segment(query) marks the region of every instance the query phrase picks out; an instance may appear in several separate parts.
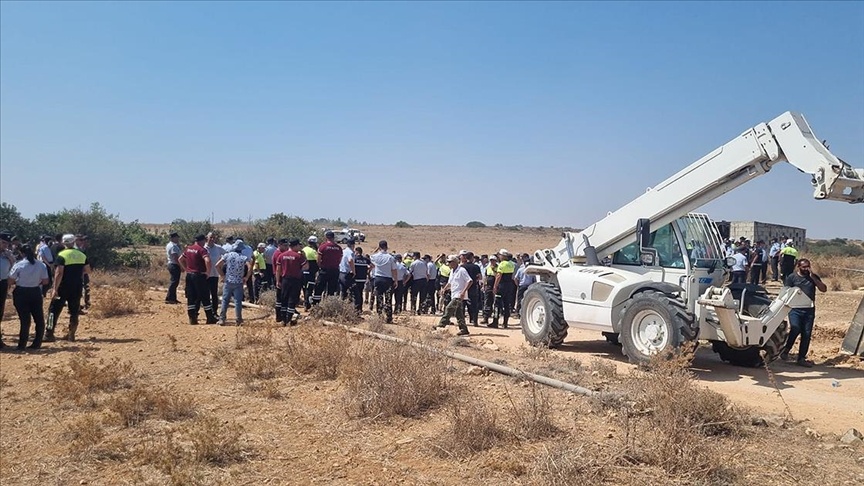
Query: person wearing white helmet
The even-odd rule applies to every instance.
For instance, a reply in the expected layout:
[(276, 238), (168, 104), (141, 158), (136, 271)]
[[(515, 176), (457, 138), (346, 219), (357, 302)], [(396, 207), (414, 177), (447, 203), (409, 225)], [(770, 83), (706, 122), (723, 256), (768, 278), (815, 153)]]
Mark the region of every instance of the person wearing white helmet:
[(79, 322), (80, 307), (83, 290), (83, 276), (90, 273), (90, 266), (84, 253), (74, 248), (75, 240), (75, 235), (71, 234), (62, 235), (62, 243), (65, 247), (55, 259), (55, 275), (53, 283), (53, 297), (49, 309), (49, 313), (44, 342), (51, 342), (55, 341), (54, 330), (63, 307), (68, 304), (70, 316), (67, 339), (74, 342)]
[(311, 308), (315, 285), (319, 268), (318, 265), (318, 240), (317, 236), (313, 235), (307, 238), (307, 244), (302, 250), (307, 262), (307, 266), (303, 271), (303, 276), (304, 306), (307, 311)]

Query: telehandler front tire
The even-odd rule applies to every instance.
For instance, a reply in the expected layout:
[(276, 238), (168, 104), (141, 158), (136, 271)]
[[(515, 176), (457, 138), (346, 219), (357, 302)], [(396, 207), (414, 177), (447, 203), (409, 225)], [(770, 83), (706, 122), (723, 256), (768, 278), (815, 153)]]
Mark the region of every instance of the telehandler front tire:
[(622, 314), (620, 336), (622, 351), (633, 364), (647, 365), (653, 355), (666, 355), (672, 353), (688, 340), (683, 336), (695, 335), (692, 330), (693, 316), (679, 305), (670, 297), (660, 292), (648, 290), (633, 296)]
[(522, 299), (520, 320), (523, 334), (531, 346), (546, 346), (551, 348), (559, 346), (567, 335), (569, 326), (564, 319), (562, 302), (560, 289), (553, 284), (546, 282), (538, 282), (531, 285), (526, 291)]

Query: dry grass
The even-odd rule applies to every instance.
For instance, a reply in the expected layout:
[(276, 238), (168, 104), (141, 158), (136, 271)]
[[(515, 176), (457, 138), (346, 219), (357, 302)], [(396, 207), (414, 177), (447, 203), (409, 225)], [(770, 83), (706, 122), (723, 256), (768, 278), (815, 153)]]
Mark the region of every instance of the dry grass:
[(258, 304), (264, 307), (269, 310), (274, 308), (276, 301), (276, 290), (271, 289), (271, 290), (262, 291), (259, 296)]
[(107, 318), (131, 315), (144, 311), (146, 299), (145, 293), (147, 288), (138, 288), (133, 290), (113, 287), (101, 287), (93, 290), (92, 305), (94, 316), (100, 318)]
[(382, 334), (392, 334), (392, 331), (388, 330), (386, 326), (385, 318), (381, 315), (376, 313), (366, 317), (364, 320), (365, 328), (371, 332)]
[(530, 471), (531, 476), (536, 479), (538, 484), (553, 486), (579, 486), (603, 483), (608, 478), (612, 463), (618, 459), (592, 444), (582, 444), (578, 445), (562, 443), (544, 445), (532, 464)]
[(447, 375), (447, 364), (445, 359), (433, 352), (406, 345), (364, 342), (359, 346), (355, 346), (345, 368), (346, 390), (344, 404), (347, 412), (350, 416), (384, 418), (393, 416), (416, 417), (444, 403), (451, 393)]
[(101, 286), (107, 286), (117, 288), (142, 289), (146, 289), (150, 287), (163, 287), (168, 285), (169, 281), (169, 275), (164, 262), (159, 259), (160, 264), (152, 266), (148, 268), (137, 269), (117, 268), (109, 270), (96, 269), (91, 272), (91, 279), (92, 285)]
[(170, 422), (188, 419), (194, 417), (197, 413), (197, 405), (193, 397), (189, 395), (181, 395), (167, 388), (156, 388), (143, 385), (137, 385), (119, 396), (114, 398), (108, 403), (108, 407), (116, 416), (122, 426), (131, 427), (139, 425), (148, 418), (155, 415), (162, 419)]
[(468, 454), (481, 452), (489, 449), (496, 445), (508, 436), (507, 432), (502, 428), (498, 414), (486, 401), (474, 396), (467, 397), (462, 396), (454, 398), (451, 402), (448, 428), (442, 436), (432, 443), (437, 455), (444, 457), (458, 457)]
[(235, 349), (243, 349), (248, 347), (259, 348), (271, 348), (274, 342), (273, 337), (273, 326), (267, 323), (258, 323), (250, 322), (236, 328), (235, 337)]
[(267, 352), (259, 350), (252, 350), (239, 353), (232, 357), (231, 362), (239, 380), (251, 389), (256, 389), (255, 384), (256, 380), (268, 380), (278, 376), (282, 363), (281, 357), (276, 352)]
[(625, 455), (629, 461), (660, 467), (670, 475), (687, 480), (714, 482), (734, 478), (735, 472), (726, 461), (716, 437), (737, 438), (744, 434), (745, 417), (733, 407), (725, 396), (703, 388), (696, 383), (692, 374), (685, 366), (691, 361), (689, 355), (669, 359), (655, 358), (645, 371), (635, 371), (628, 382), (632, 401), (623, 406), (621, 417), (625, 434)]
[(559, 431), (552, 421), (553, 415), (547, 392), (531, 381), (527, 394), (523, 397), (514, 399), (509, 390), (507, 394), (511, 407), (511, 413), (509, 414), (510, 426), (513, 435), (520, 440), (528, 440), (546, 438), (556, 435)]
[(310, 315), (314, 318), (332, 321), (344, 324), (352, 324), (360, 322), (361, 318), (354, 307), (353, 303), (346, 299), (344, 300), (337, 296), (325, 296), (319, 303), (312, 308)]
[(70, 359), (68, 368), (54, 370), (53, 374), (50, 379), (50, 386), (55, 397), (59, 402), (81, 404), (87, 403), (91, 406), (95, 406), (95, 399), (94, 395), (100, 392), (108, 392), (132, 386), (137, 378), (137, 374), (130, 362), (121, 362), (118, 357), (106, 363), (104, 359), (100, 359), (98, 364), (91, 363), (86, 354), (82, 353), (74, 356)]
[(191, 442), (194, 458), (197, 462), (223, 466), (242, 461), (246, 458), (247, 452), (241, 442), (243, 431), (242, 427), (234, 422), (224, 422), (212, 416), (205, 416), (196, 420), (188, 429), (188, 436)]
[(820, 276), (824, 280), (830, 291), (856, 290), (864, 287), (864, 267), (864, 257), (810, 257), (813, 271)]
[(61, 437), (68, 442), (67, 446), (71, 458), (76, 461), (86, 461), (90, 460), (99, 462), (110, 461), (121, 461), (127, 458), (129, 452), (125, 443), (118, 437), (108, 437), (104, 417), (97, 415), (89, 414), (81, 417), (71, 423), (64, 426), (64, 430)]
[(286, 365), (296, 373), (304, 375), (312, 375), (319, 379), (326, 380), (331, 380), (337, 377), (342, 366), (348, 358), (350, 346), (350, 342), (347, 332), (341, 329), (301, 326), (287, 336), (285, 341), (284, 358)]

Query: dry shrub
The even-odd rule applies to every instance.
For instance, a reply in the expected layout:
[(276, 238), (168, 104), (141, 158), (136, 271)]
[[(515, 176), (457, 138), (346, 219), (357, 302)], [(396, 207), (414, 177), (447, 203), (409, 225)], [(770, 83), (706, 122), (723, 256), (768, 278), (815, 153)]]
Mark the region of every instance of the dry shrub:
[(723, 395), (703, 388), (694, 381), (692, 373), (685, 367), (689, 360), (688, 355), (669, 359), (660, 358), (653, 360), (646, 371), (636, 371), (629, 381), (632, 402), (623, 411), (621, 415), (624, 421), (626, 454), (630, 460), (660, 467), (670, 474), (685, 480), (718, 481), (735, 475), (725, 462), (716, 436), (738, 437), (743, 433), (745, 422), (744, 418)]
[(146, 289), (129, 290), (120, 288), (110, 287), (102, 287), (94, 290), (93, 294), (93, 315), (99, 318), (106, 318), (131, 315), (141, 312), (145, 301), (145, 293)]
[(509, 391), (507, 393), (512, 409), (509, 419), (512, 433), (519, 439), (538, 439), (556, 435), (560, 430), (551, 422), (552, 412), (547, 393), (531, 381), (527, 395), (515, 400)]
[(244, 323), (244, 325), (236, 328), (235, 339), (235, 349), (242, 349), (248, 347), (266, 348), (272, 346), (273, 342), (273, 326), (263, 323)]
[(193, 458), (198, 462), (211, 464), (219, 466), (224, 466), (245, 460), (247, 452), (241, 442), (243, 432), (242, 427), (235, 422), (225, 423), (213, 416), (205, 416), (196, 420), (188, 429), (188, 435), (192, 445)]
[(252, 389), (256, 380), (268, 380), (277, 377), (282, 361), (276, 353), (253, 350), (247, 352), (241, 353), (232, 357), (231, 363), (237, 375), (238, 379)]
[(197, 412), (197, 405), (193, 397), (186, 395), (180, 395), (167, 388), (153, 388), (142, 385), (138, 385), (110, 401), (107, 407), (116, 414), (121, 425), (128, 427), (137, 426), (146, 419), (154, 415), (166, 421), (177, 421), (187, 419), (195, 416)]
[(811, 258), (811, 263), (814, 272), (823, 278), (831, 291), (854, 290), (864, 287), (864, 272), (859, 270), (864, 270), (864, 257), (815, 256)]
[(263, 397), (274, 400), (278, 400), (284, 398), (284, 396), (279, 387), (278, 382), (274, 381), (267, 381), (260, 385), (260, 391)]
[(132, 386), (137, 376), (130, 362), (121, 362), (117, 357), (107, 363), (101, 358), (97, 364), (90, 363), (86, 354), (82, 353), (72, 357), (69, 362), (69, 368), (54, 370), (51, 380), (51, 388), (56, 398), (61, 402), (70, 402), (78, 404), (86, 403), (95, 404), (93, 394), (100, 392), (108, 392)]
[(350, 347), (350, 343), (347, 333), (341, 329), (329, 329), (318, 327), (300, 327), (286, 337), (284, 357), (286, 365), (298, 374), (313, 375), (318, 379), (329, 380), (337, 377), (340, 368), (347, 358)]
[(162, 268), (146, 268), (136, 269), (116, 268), (109, 270), (95, 269), (91, 271), (91, 280), (95, 285), (119, 288), (142, 289), (146, 290), (150, 287), (162, 287), (168, 284), (169, 276), (167, 271), (164, 267), (164, 262)]
[(433, 445), (437, 453), (442, 456), (453, 457), (480, 452), (490, 449), (506, 437), (507, 433), (500, 427), (498, 413), (489, 406), (487, 402), (475, 396), (457, 398), (451, 402), (448, 428), (445, 432)]
[(346, 299), (342, 299), (338, 296), (325, 296), (319, 303), (312, 308), (310, 315), (315, 318), (322, 320), (327, 320), (345, 324), (353, 324), (358, 322), (362, 319), (354, 307), (353, 303)]
[(378, 314), (373, 314), (365, 318), (365, 328), (370, 331), (376, 333), (383, 334), (390, 333), (386, 327), (386, 323), (384, 317)]
[(532, 478), (536, 479), (538, 484), (553, 486), (582, 486), (588, 484), (599, 484), (606, 480), (610, 469), (609, 465), (615, 458), (600, 450), (593, 444), (582, 444), (578, 446), (560, 444), (544, 445), (542, 450), (537, 456), (530, 470)]
[(274, 309), (276, 302), (276, 290), (271, 289), (260, 292), (257, 304), (262, 306), (268, 309)]
[(447, 379), (447, 363), (445, 359), (431, 351), (410, 346), (384, 342), (386, 343), (368, 343), (364, 346), (356, 346), (344, 370), (346, 377), (346, 386), (345, 405), (347, 413), (351, 416), (381, 418), (394, 416), (415, 417), (434, 407), (441, 405), (450, 396), (450, 385)]
[(127, 457), (128, 451), (125, 443), (118, 437), (106, 439), (106, 434), (103, 417), (95, 415), (86, 415), (65, 426), (62, 436), (68, 443), (69, 452), (73, 459), (80, 460), (85, 460), (89, 459), (99, 461), (121, 461)]

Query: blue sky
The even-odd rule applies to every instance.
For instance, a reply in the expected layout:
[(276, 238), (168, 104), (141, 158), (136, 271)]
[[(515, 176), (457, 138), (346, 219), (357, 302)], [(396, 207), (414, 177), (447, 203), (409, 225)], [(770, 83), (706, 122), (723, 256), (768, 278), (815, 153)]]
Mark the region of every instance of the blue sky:
[[(1, 2), (0, 13), (0, 196), (27, 216), (98, 201), (125, 220), (164, 222), (176, 219), (263, 217), (278, 211), (306, 217), (340, 217), (379, 223), (462, 224), (471, 220), (509, 224), (587, 226), (750, 127), (788, 110), (803, 112), (819, 138), (827, 138), (834, 153), (858, 167), (864, 166), (864, 2), (674, 3), (457, 3), (97, 2), (93, 3)], [(812, 237), (864, 237), (864, 207), (812, 200), (809, 178), (786, 164), (702, 208), (717, 220), (757, 220), (806, 227)], [(492, 189), (510, 188), (506, 196), (493, 196)]]

